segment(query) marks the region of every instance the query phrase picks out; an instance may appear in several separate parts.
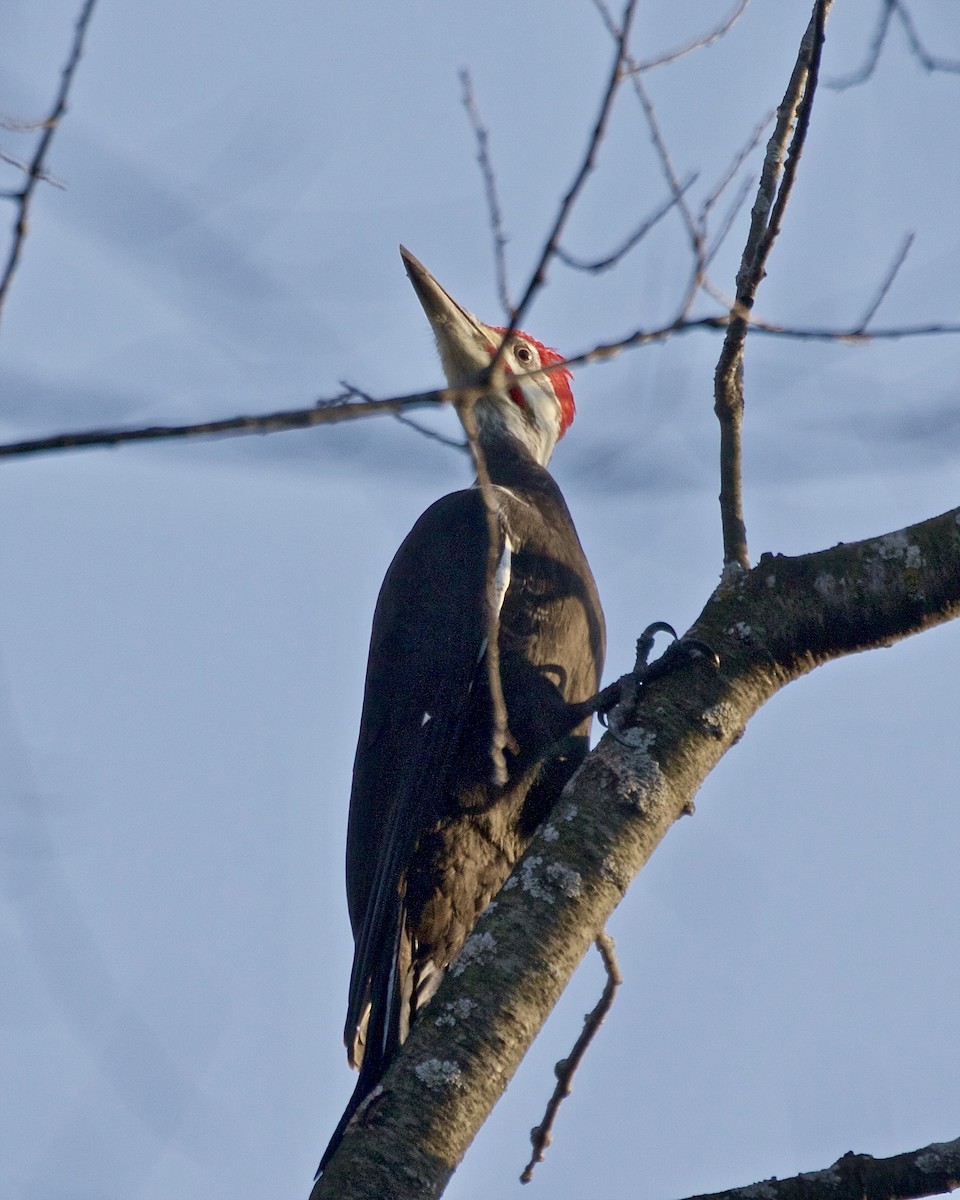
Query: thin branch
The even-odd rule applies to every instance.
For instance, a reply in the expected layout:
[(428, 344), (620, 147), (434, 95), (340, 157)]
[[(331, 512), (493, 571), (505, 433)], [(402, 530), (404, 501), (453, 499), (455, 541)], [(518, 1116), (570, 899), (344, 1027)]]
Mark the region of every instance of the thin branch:
[(845, 90), (851, 87), (860, 85), (871, 77), (876, 67), (886, 39), (895, 6), (897, 0), (884, 0), (878, 21), (864, 62), (861, 67), (846, 76), (838, 77), (825, 82), (827, 86), (835, 90)]
[(506, 256), (507, 237), (504, 231), (503, 218), (496, 185), (496, 178), (489, 149), (489, 133), (481, 118), (476, 102), (470, 74), (465, 68), (459, 73), (463, 91), (462, 102), (470, 120), (477, 142), (477, 158), (482, 174), (490, 224), (494, 242), (494, 257), (498, 292), (503, 309), (508, 318), (512, 310), (509, 292)]
[(545, 1152), (552, 1140), (552, 1129), (561, 1104), (572, 1092), (572, 1080), (586, 1052), (611, 1008), (617, 991), (624, 980), (616, 957), (614, 940), (605, 929), (596, 937), (595, 944), (601, 956), (606, 974), (606, 981), (600, 998), (594, 1008), (584, 1019), (584, 1026), (568, 1057), (558, 1062), (555, 1067), (557, 1083), (540, 1124), (531, 1130), (530, 1138), (533, 1150), (531, 1158), (520, 1177), (520, 1183), (530, 1183), (536, 1164), (543, 1161)]
[(748, 319), (791, 193), (807, 132), (816, 89), (826, 16), (833, 0), (816, 0), (786, 93), (778, 111), (776, 125), (768, 145), (748, 235), (737, 277), (736, 300), (715, 375), (715, 410), (721, 429), (720, 462), (720, 501), (725, 569), (749, 567), (742, 495), (743, 350), (750, 323)]
[(913, 1151), (882, 1159), (866, 1154), (847, 1153), (826, 1170), (809, 1172), (787, 1179), (771, 1179), (727, 1191), (694, 1197), (688, 1200), (754, 1200), (761, 1194), (765, 1200), (805, 1200), (825, 1193), (839, 1200), (914, 1200), (956, 1190), (960, 1185), (960, 1137), (952, 1142), (932, 1144)]
[[(734, 157), (728, 169), (705, 199), (696, 217), (688, 205), (658, 120), (653, 102), (640, 76), (645, 67), (628, 55), (626, 60), (636, 96), (641, 106), (660, 165), (662, 173), (674, 198), (690, 243), (694, 261), (689, 280), (678, 308), (678, 317), (688, 315), (700, 289), (715, 294), (706, 274), (707, 267), (719, 250), (746, 196), (744, 184), (730, 209), (712, 246), (708, 248), (708, 225), (710, 213), (759, 141), (772, 115), (765, 117), (746, 144)], [(616, 27), (603, 0), (593, 0), (610, 34), (616, 36)], [(743, 8), (734, 11), (729, 21), (713, 32), (719, 37), (739, 16)], [(699, 42), (690, 46), (693, 50), (699, 46)]]
[(450, 402), (468, 393), (469, 389), (441, 389), (401, 397), (364, 401), (351, 401), (347, 395), (326, 399), (308, 407), (176, 425), (158, 425), (135, 428), (114, 427), (70, 432), (0, 445), (0, 458), (38, 453), (96, 447), (110, 447), (126, 443), (184, 438), (259, 435), (338, 423), (386, 413), (394, 414), (416, 408), (431, 407)]
[(734, 157), (726, 172), (703, 202), (700, 214), (701, 224), (705, 223), (706, 219), (747, 159), (760, 143), (764, 132), (776, 115), (774, 111), (768, 111), (758, 123), (748, 139)]
[(0, 128), (11, 132), (22, 133), (37, 132), (49, 126), (49, 117), (44, 117), (37, 120), (29, 120), (4, 116), (0, 116)]
[(636, 63), (630, 67), (632, 72), (645, 72), (660, 66), (670, 64), (698, 50), (709, 47), (726, 34), (741, 17), (749, 4), (749, 0), (738, 0), (736, 6), (722, 22), (711, 30), (672, 50), (653, 58)]
[(827, 86), (835, 90), (845, 90), (868, 81), (874, 73), (888, 36), (892, 17), (896, 15), (902, 25), (909, 47), (924, 69), (930, 72), (939, 71), (953, 73), (960, 72), (960, 61), (933, 56), (926, 48), (919, 35), (903, 0), (883, 0), (880, 14), (862, 66), (846, 76), (837, 77), (827, 82)]
[[(29, 176), (34, 169), (32, 164), (20, 159), (0, 150), (0, 160)], [(38, 181), (47, 183), (59, 190), (66, 190), (65, 183), (46, 171), (40, 171), (36, 177)], [(2, 192), (3, 198), (12, 199), (19, 199), (21, 193), (14, 191)]]
[[(426, 438), (462, 452), (468, 450), (468, 443), (452, 438), (437, 431), (429, 429), (400, 411), (396, 411), (392, 414), (399, 423), (422, 435)], [(345, 390), (342, 399), (356, 397), (368, 404), (377, 404), (376, 399), (345, 380), (340, 380), (341, 385)]]
[(859, 332), (865, 332), (869, 324), (884, 301), (908, 255), (916, 235), (912, 232), (907, 234), (873, 301), (867, 309), (859, 325)]
[[(716, 295), (706, 271), (723, 246), (736, 220), (746, 202), (755, 179), (748, 177), (743, 180), (727, 210), (724, 214), (711, 244), (706, 248), (703, 256), (700, 286), (707, 294)], [(702, 224), (705, 240), (706, 238), (706, 224), (705, 219)]]
[(692, 274), (693, 280), (687, 290), (687, 304), (691, 302), (696, 292), (696, 281), (700, 277), (703, 254), (703, 241), (702, 234), (684, 198), (678, 175), (663, 137), (652, 101), (639, 74), (635, 73), (631, 78), (635, 93), (641, 105), (655, 150), (660, 162), (662, 172), (672, 195), (677, 199), (677, 209), (681, 215), (688, 234), (695, 259), (695, 266)]
[(394, 416), (398, 422), (430, 440), (436, 441), (442, 445), (460, 452), (468, 452), (470, 443), (443, 434), (438, 431), (432, 430), (400, 412), (396, 412)]
[(601, 273), (615, 265), (633, 249), (650, 231), (660, 220), (672, 210), (686, 191), (691, 187), (698, 177), (694, 174), (652, 214), (646, 218), (638, 227), (618, 248), (605, 258), (594, 260), (587, 260), (575, 257), (559, 246), (555, 249), (558, 259), (573, 269), (591, 273)]
[(894, 8), (904, 30), (908, 44), (923, 68), (929, 72), (937, 72), (960, 73), (960, 60), (948, 59), (933, 55), (927, 50), (915, 28), (912, 18), (903, 0), (894, 0)]
[(82, 53), (84, 40), (96, 0), (86, 0), (75, 26), (74, 40), (66, 65), (62, 71), (60, 88), (52, 109), (42, 125), (43, 130), (35, 154), (26, 169), (27, 180), (23, 188), (12, 197), (16, 201), (17, 211), (12, 242), (5, 267), (0, 275), (0, 316), (21, 256), (28, 229), (28, 214), (36, 186), (45, 174), (44, 167), (46, 155), (67, 105), (67, 100), (74, 75)]
[[(454, 403), (482, 394), (482, 387), (446, 388), (389, 398), (354, 401), (344, 396), (325, 399), (306, 407), (178, 425), (158, 425), (134, 428), (110, 427), (73, 431), (0, 444), (0, 458), (20, 457), (35, 454), (117, 446), (125, 443), (190, 438), (260, 435), (305, 429), (352, 420)], [(857, 326), (844, 329), (782, 326), (753, 317), (748, 324), (756, 334), (794, 340), (840, 343), (859, 347), (873, 342), (918, 337), (960, 335), (960, 323), (935, 323), (864, 330)], [(728, 313), (691, 319), (679, 318), (657, 329), (640, 328), (613, 343), (600, 343), (557, 364), (539, 368), (537, 374), (609, 360), (626, 351), (697, 331), (725, 331), (733, 319), (746, 319), (746, 313)]]
[(545, 283), (547, 267), (555, 255), (560, 238), (576, 202), (589, 176), (596, 166), (599, 149), (605, 135), (616, 93), (624, 77), (623, 70), (629, 36), (638, 0), (627, 0), (620, 28), (615, 35), (616, 51), (603, 96), (599, 112), (575, 178), (560, 204), (555, 220), (543, 246), (540, 257), (518, 305), (511, 311), (509, 325), (500, 348), (494, 358), (490, 370), (496, 370), (503, 350), (518, 327), (536, 294)]

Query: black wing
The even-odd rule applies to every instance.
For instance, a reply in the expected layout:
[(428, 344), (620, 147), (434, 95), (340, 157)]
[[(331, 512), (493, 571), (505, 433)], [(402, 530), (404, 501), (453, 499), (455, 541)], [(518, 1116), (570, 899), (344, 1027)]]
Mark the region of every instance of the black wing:
[(447, 774), (469, 706), (484, 643), (488, 530), (481, 495), (474, 489), (448, 495), (428, 508), (400, 547), (384, 580), (375, 614), (351, 797), (347, 844), (347, 889), (349, 910), (356, 943), (345, 1034), (349, 1058), (366, 1078), (374, 1082), (406, 1031), (400, 1029), (401, 992), (410, 988), (410, 949), (403, 940), (403, 877), (420, 833), (441, 816)]

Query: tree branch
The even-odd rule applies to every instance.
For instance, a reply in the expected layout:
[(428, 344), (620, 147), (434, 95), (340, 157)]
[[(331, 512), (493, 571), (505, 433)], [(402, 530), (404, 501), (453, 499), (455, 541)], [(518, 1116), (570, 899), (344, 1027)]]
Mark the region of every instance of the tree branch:
[(697, 36), (678, 47), (660, 54), (655, 57), (631, 65), (631, 71), (639, 73), (649, 71), (657, 67), (671, 64), (701, 49), (708, 48), (725, 35), (736, 24), (747, 8), (750, 0), (737, 0), (735, 7), (723, 21), (705, 33)]
[(861, 84), (872, 78), (887, 39), (892, 18), (895, 14), (901, 22), (909, 48), (924, 69), (930, 72), (960, 73), (960, 61), (932, 55), (926, 48), (916, 28), (903, 0), (883, 0), (878, 20), (863, 65), (850, 74), (827, 81), (827, 86), (836, 90), (844, 90)]
[(755, 1200), (762, 1196), (763, 1200), (813, 1200), (827, 1192), (836, 1200), (915, 1200), (952, 1191), (960, 1187), (960, 1138), (951, 1142), (934, 1144), (884, 1159), (877, 1159), (868, 1154), (847, 1153), (826, 1170), (809, 1172), (784, 1180), (772, 1179), (722, 1192), (692, 1197), (688, 1200)]
[(477, 144), (477, 158), (483, 179), (490, 226), (493, 237), (495, 270), (500, 301), (508, 320), (513, 308), (510, 300), (506, 256), (507, 237), (504, 231), (502, 211), (497, 190), (496, 177), (489, 149), (489, 133), (481, 118), (474, 95), (470, 73), (464, 69), (459, 73), (463, 90), (462, 101), (473, 129)]
[(21, 256), (28, 229), (28, 214), (37, 183), (46, 177), (45, 159), (54, 135), (67, 106), (67, 99), (82, 52), (84, 40), (96, 0), (86, 0), (76, 23), (73, 44), (66, 64), (62, 72), (60, 89), (50, 112), (42, 124), (42, 133), (33, 158), (26, 167), (27, 180), (23, 188), (9, 197), (15, 200), (17, 209), (13, 238), (5, 267), (0, 277), (0, 316)]
[(590, 754), (495, 901), (488, 908), (382, 1082), (383, 1091), (360, 1124), (350, 1127), (312, 1194), (312, 1200), (438, 1196), (562, 992), (579, 961), (672, 823), (688, 809), (707, 774), (742, 735), (751, 716), (786, 683), (841, 655), (884, 645), (960, 615), (960, 508), (920, 524), (879, 537), (795, 558), (765, 555), (753, 570), (720, 584), (689, 633), (716, 647), (722, 663), (719, 673), (686, 666), (641, 695), (632, 728), (621, 734), (634, 748), (608, 737)]
[[(589, 176), (595, 168), (600, 146), (604, 138), (616, 93), (623, 79), (623, 68), (631, 29), (638, 0), (627, 0), (620, 28), (615, 34), (616, 52), (597, 118), (575, 178), (560, 204), (552, 227), (542, 248), (540, 257), (518, 304), (510, 315), (509, 325), (501, 345), (506, 346), (511, 335), (518, 327), (536, 294), (545, 283), (547, 266), (555, 255), (560, 238), (575, 204)], [(493, 370), (499, 364), (499, 353), (494, 357)]]
[[(381, 399), (350, 399), (361, 394), (354, 388), (339, 396), (323, 399), (307, 407), (175, 425), (156, 425), (136, 428), (114, 427), (80, 430), (0, 443), (0, 459), (90, 448), (112, 447), (126, 443), (189, 438), (261, 435), (305, 429), (386, 414), (397, 415), (410, 410), (466, 401), (483, 393), (481, 385), (470, 388), (446, 388)], [(863, 330), (861, 321), (845, 329), (785, 326), (753, 317), (747, 322), (754, 334), (794, 340), (842, 343), (857, 347), (876, 341), (960, 334), (960, 323), (938, 323)], [(614, 342), (598, 344), (559, 363), (538, 369), (539, 374), (608, 360), (626, 351), (697, 331), (725, 331), (734, 318), (728, 313), (697, 318), (678, 317), (665, 325), (651, 329), (640, 328)]]
[(532, 1129), (530, 1136), (533, 1153), (520, 1178), (521, 1183), (531, 1183), (535, 1166), (544, 1159), (545, 1152), (552, 1140), (552, 1129), (563, 1100), (571, 1094), (573, 1078), (593, 1040), (611, 1008), (617, 991), (624, 981), (615, 953), (615, 944), (610, 934), (603, 930), (597, 936), (595, 943), (604, 965), (606, 980), (600, 999), (584, 1020), (584, 1026), (569, 1055), (555, 1065), (557, 1083), (540, 1124)]
[(720, 426), (720, 501), (725, 568), (750, 568), (742, 496), (743, 351), (753, 304), (788, 203), (807, 132), (818, 77), (825, 22), (833, 0), (816, 0), (768, 146), (737, 281), (735, 304), (715, 374), (715, 410)]

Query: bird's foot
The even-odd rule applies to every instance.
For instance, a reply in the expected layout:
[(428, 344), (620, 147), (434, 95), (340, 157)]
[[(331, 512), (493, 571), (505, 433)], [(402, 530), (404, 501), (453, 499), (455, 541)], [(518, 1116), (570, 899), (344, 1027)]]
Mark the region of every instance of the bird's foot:
[[(594, 709), (599, 720), (617, 741), (624, 745), (633, 746), (624, 736), (630, 718), (635, 708), (641, 688), (658, 679), (664, 678), (686, 664), (703, 659), (715, 670), (719, 668), (720, 660), (714, 649), (707, 643), (695, 638), (679, 638), (672, 626), (665, 622), (654, 622), (646, 627), (637, 642), (637, 653), (634, 669), (594, 697), (596, 704)], [(656, 634), (661, 632), (667, 633), (674, 639), (666, 651), (656, 660), (649, 662)]]

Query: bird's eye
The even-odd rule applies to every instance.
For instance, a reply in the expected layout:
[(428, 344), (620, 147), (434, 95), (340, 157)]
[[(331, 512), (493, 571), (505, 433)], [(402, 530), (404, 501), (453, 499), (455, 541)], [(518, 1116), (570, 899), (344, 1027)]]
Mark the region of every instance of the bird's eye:
[(534, 360), (532, 351), (530, 347), (520, 342), (515, 349), (515, 355), (518, 362), (525, 365), (531, 364)]

